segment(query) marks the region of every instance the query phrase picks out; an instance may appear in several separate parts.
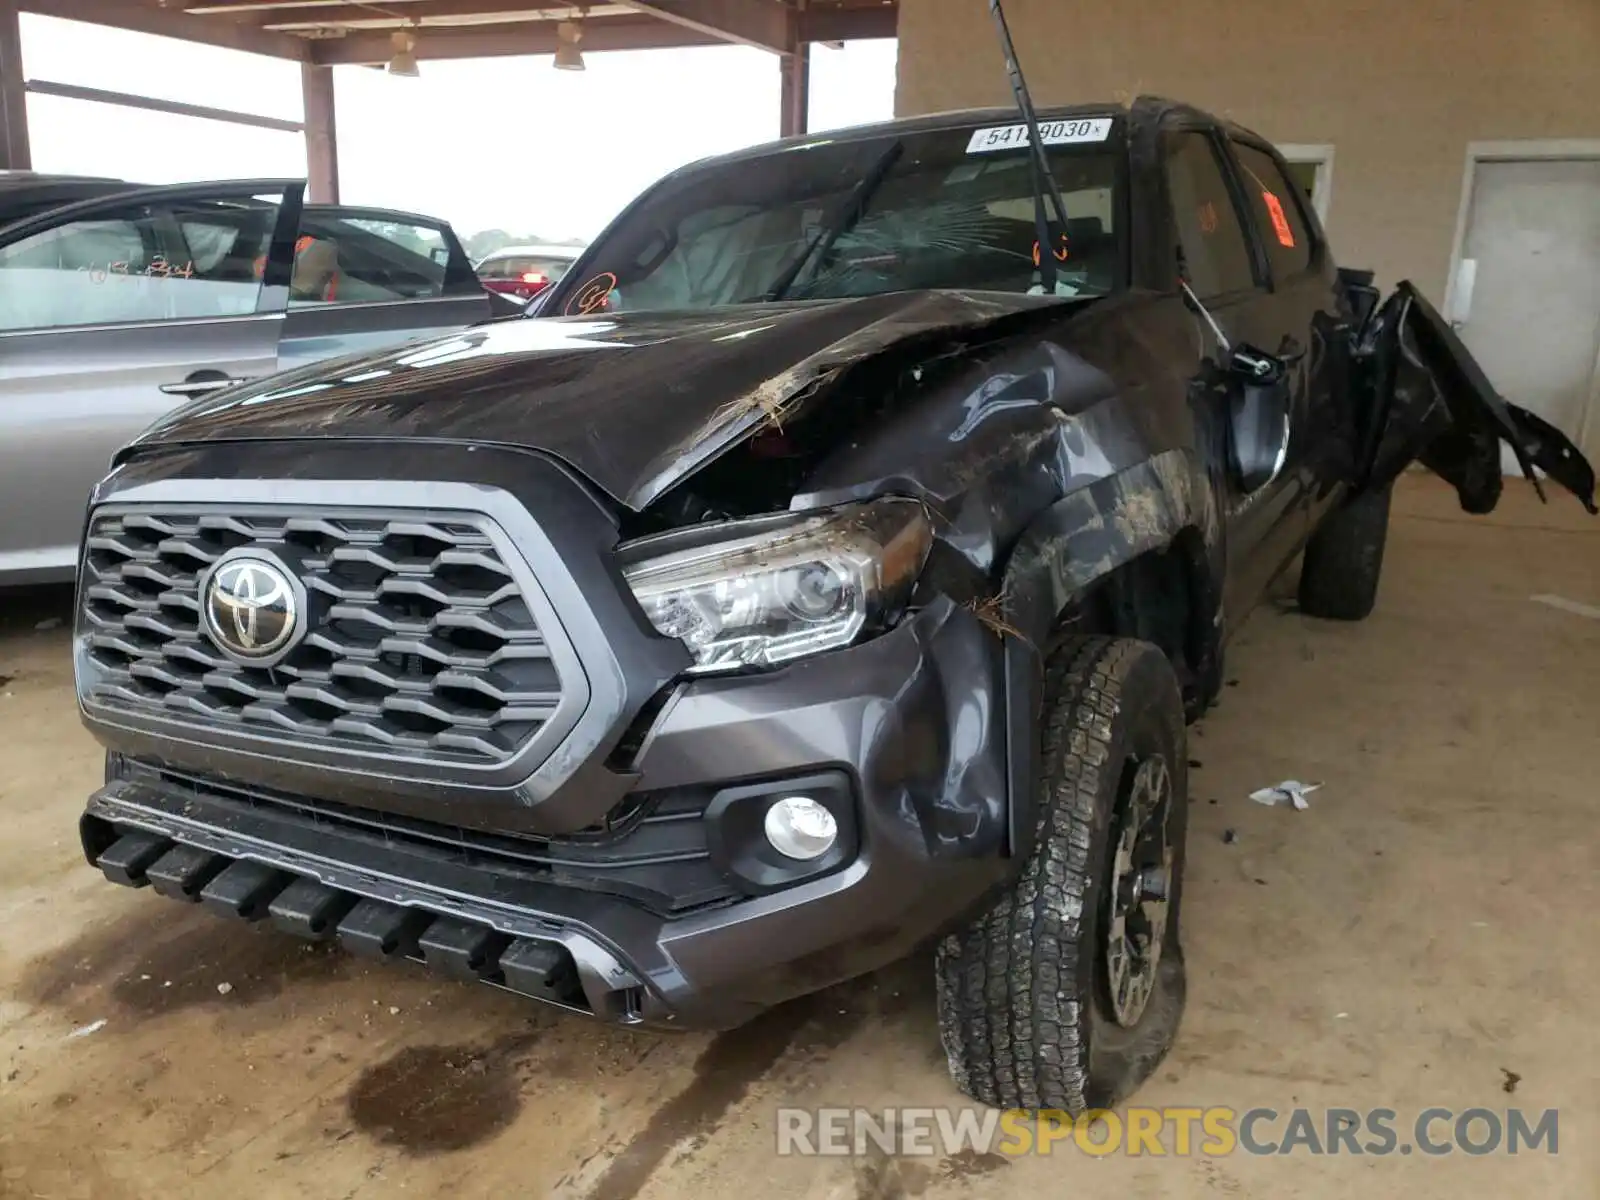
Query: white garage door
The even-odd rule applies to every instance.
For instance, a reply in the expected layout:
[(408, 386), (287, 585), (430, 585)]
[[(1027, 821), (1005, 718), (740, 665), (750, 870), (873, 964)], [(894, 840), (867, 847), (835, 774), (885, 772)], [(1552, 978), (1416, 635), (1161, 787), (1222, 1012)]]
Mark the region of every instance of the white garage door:
[[(1592, 412), (1600, 347), (1600, 159), (1546, 159), (1523, 161), (1482, 161), (1476, 164), (1466, 230), (1452, 306), (1456, 327), (1499, 391), (1509, 399), (1552, 422), (1594, 457), (1600, 434), (1600, 416)], [(1507, 453), (1507, 469), (1516, 469)]]

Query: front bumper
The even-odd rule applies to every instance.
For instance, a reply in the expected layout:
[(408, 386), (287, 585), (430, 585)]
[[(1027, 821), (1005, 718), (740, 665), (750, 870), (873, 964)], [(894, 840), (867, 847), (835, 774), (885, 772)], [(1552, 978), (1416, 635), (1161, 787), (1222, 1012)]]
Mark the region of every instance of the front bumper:
[(1006, 697), (1027, 695), (997, 640), (964, 609), (941, 599), (876, 640), (767, 674), (696, 680), (678, 687), (654, 721), (634, 760), (641, 791), (732, 787), (829, 775), (846, 779), (854, 802), (854, 853), (824, 874), (776, 891), (735, 887), (736, 897), (686, 912), (664, 914), (621, 895), (562, 886), (524, 871), (496, 869), (422, 842), (309, 819), (291, 809), (240, 803), (221, 787), (179, 782), (152, 769), (112, 779), (91, 797), (81, 825), (86, 856), (116, 882), (143, 885), (247, 919), (265, 919), (304, 936), (333, 937), (354, 951), (384, 958), (408, 958), (612, 1021), (698, 1028), (731, 1028), (774, 1004), (890, 963), (958, 918), (1010, 873), (1012, 795), (1026, 785), (1027, 710), (1007, 708)]

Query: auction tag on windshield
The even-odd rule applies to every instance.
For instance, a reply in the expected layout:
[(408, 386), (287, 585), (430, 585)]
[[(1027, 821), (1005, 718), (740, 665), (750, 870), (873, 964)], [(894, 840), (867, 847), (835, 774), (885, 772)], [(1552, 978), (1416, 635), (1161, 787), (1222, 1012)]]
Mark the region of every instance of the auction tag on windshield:
[[(1038, 122), (1043, 145), (1056, 145), (1103, 142), (1108, 139), (1112, 124), (1112, 117), (1094, 118), (1067, 118)], [(980, 128), (972, 134), (966, 152), (970, 154), (999, 151), (1027, 147), (1029, 143), (1028, 128), (1024, 123), (1005, 126)]]

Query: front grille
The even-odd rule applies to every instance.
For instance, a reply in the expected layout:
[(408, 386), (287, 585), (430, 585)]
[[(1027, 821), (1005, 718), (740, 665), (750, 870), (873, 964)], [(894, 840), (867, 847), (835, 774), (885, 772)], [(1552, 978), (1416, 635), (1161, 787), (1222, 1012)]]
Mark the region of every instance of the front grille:
[[(243, 506), (225, 512), (174, 507), (97, 512), (88, 529), (80, 602), (83, 700), (89, 706), (321, 747), (476, 766), (502, 764), (529, 743), (561, 707), (562, 680), (538, 623), (486, 517), (464, 512), (323, 512)], [(272, 667), (244, 667), (223, 656), (202, 630), (199, 579), (220, 554), (244, 545), (272, 550), (299, 571), (309, 599), (308, 633), (287, 657)]]

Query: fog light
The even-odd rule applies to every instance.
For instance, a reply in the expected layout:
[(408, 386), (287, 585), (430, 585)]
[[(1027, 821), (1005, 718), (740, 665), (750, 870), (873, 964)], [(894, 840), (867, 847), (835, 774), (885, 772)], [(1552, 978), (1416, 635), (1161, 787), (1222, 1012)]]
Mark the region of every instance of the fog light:
[(767, 811), (764, 821), (764, 831), (767, 839), (774, 848), (787, 857), (803, 861), (815, 859), (826, 853), (835, 843), (838, 832), (837, 820), (823, 805), (808, 797), (792, 796), (778, 800)]

